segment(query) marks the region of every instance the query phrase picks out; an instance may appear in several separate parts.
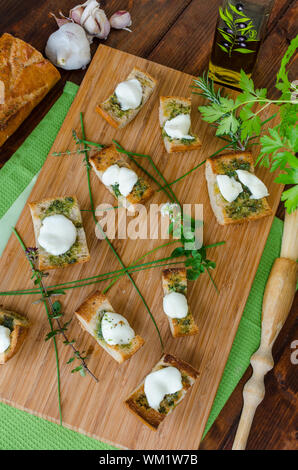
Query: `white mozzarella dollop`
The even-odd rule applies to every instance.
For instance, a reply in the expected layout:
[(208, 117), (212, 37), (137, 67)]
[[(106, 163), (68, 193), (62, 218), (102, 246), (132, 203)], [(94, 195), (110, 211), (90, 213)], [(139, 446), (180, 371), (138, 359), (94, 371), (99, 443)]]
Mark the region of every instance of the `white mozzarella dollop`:
[(107, 168), (103, 174), (102, 177), (103, 184), (104, 184), (107, 186), (111, 186), (117, 184), (119, 181), (119, 173), (120, 169), (118, 165), (116, 164), (114, 164)]
[(126, 197), (132, 190), (134, 186), (138, 180), (138, 177), (136, 173), (132, 170), (125, 167), (121, 167), (120, 169), (119, 176), (119, 190), (122, 195)]
[(173, 367), (166, 367), (153, 372), (148, 375), (145, 379), (144, 386), (144, 390), (149, 406), (157, 411), (165, 395), (175, 393), (179, 391), (183, 388), (181, 373), (177, 368)]
[(182, 294), (177, 292), (172, 292), (164, 296), (163, 301), (163, 307), (165, 314), (172, 318), (183, 318), (187, 316), (188, 310), (188, 306), (186, 297)]
[(8, 349), (10, 345), (10, 329), (2, 325), (0, 325), (0, 353), (2, 353)]
[(135, 109), (139, 107), (141, 103), (142, 99), (142, 88), (141, 83), (136, 78), (119, 83), (116, 88), (115, 91), (116, 96), (122, 110), (125, 111), (131, 109)]
[(217, 175), (216, 179), (220, 191), (223, 197), (229, 202), (230, 202), (234, 201), (243, 190), (242, 185), (233, 178), (226, 175)]
[(190, 114), (181, 114), (179, 115), (178, 115), (174, 118), (166, 121), (164, 128), (165, 131), (168, 136), (175, 139), (194, 139), (194, 137), (193, 137), (188, 134), (191, 124)]
[(76, 227), (74, 225), (68, 218), (63, 215), (56, 214), (58, 215), (47, 216), (42, 222), (38, 239), (39, 244), (43, 248), (49, 253), (56, 256), (60, 255), (67, 252), (76, 241), (77, 233)]
[(105, 312), (102, 319), (101, 324), (102, 334), (104, 339), (109, 345), (128, 344), (135, 336), (135, 332), (130, 326), (126, 318), (119, 314), (112, 312)]
[(268, 190), (266, 186), (256, 175), (245, 170), (236, 170), (236, 172), (241, 183), (248, 187), (248, 188), (251, 192), (252, 193), (250, 198), (253, 199), (260, 199), (269, 195)]
[(132, 170), (128, 168), (124, 167), (120, 167), (116, 164), (112, 165), (103, 173), (102, 178), (103, 183), (107, 186), (112, 186), (118, 183), (120, 193), (125, 197), (129, 195), (137, 181), (138, 181), (138, 177), (136, 173)]

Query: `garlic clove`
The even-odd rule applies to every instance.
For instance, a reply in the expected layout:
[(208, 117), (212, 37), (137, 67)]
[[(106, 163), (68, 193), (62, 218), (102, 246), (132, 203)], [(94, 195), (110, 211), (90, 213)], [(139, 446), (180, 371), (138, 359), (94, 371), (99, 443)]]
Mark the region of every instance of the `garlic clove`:
[[(57, 16), (53, 13), (51, 12), (50, 11), (49, 16), (51, 16), (55, 19), (57, 24), (59, 28), (64, 24), (69, 23), (71, 20), (68, 18), (64, 17), (64, 16), (60, 18), (56, 17)], [(61, 12), (60, 15), (61, 17)]]
[(85, 9), (81, 6), (79, 5), (70, 10), (69, 15), (69, 16), (75, 23), (80, 24), (81, 22), (81, 18), (83, 14), (84, 10)]
[(128, 27), (132, 25), (132, 22), (130, 13), (124, 10), (119, 10), (112, 15), (110, 19), (110, 24), (112, 28), (117, 29), (126, 29), (130, 31)]

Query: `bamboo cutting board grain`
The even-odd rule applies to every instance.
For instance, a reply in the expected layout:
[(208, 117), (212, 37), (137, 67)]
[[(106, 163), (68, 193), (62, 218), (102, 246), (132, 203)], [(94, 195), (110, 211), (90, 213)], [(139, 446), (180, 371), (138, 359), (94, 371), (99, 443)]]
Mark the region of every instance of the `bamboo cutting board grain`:
[[(165, 350), (187, 361), (200, 371), (200, 378), (182, 403), (164, 422), (156, 434), (142, 424), (125, 408), (123, 401), (159, 359), (162, 353), (155, 329), (142, 303), (128, 279), (123, 277), (113, 287), (108, 294), (115, 311), (125, 315), (137, 333), (146, 338), (145, 346), (129, 361), (120, 366), (97, 345), (87, 333), (82, 331), (75, 319), (69, 327), (69, 338), (76, 338), (78, 349), (90, 352), (89, 367), (99, 379), (98, 385), (88, 376), (84, 378), (70, 373), (70, 366), (65, 364), (72, 352), (58, 340), (61, 370), (63, 421), (66, 426), (120, 447), (136, 449), (198, 449), (202, 435), (246, 301), (274, 216), (240, 226), (222, 227), (217, 224), (210, 207), (203, 167), (173, 187), (181, 203), (202, 203), (204, 207), (204, 244), (226, 240), (226, 245), (210, 250), (209, 258), (216, 261), (217, 267), (213, 274), (220, 291), (218, 296), (206, 274), (189, 285), (189, 302), (199, 328), (199, 334), (193, 337), (177, 339), (171, 337), (167, 319), (162, 310), (161, 269), (136, 273), (134, 277), (158, 322), (165, 344)], [(192, 127), (202, 140), (202, 150), (168, 155), (163, 148), (158, 121), (158, 95), (189, 96), (192, 77), (188, 75), (128, 54), (100, 45), (50, 153), (75, 147), (71, 132), (73, 128), (79, 130), (79, 112), (83, 111), (87, 138), (108, 145), (114, 137), (127, 149), (150, 155), (168, 181), (172, 181), (222, 146), (221, 141), (214, 136), (214, 129), (202, 121), (196, 109), (201, 99), (193, 94)], [(30, 333), (19, 354), (0, 369), (0, 399), (7, 403), (58, 423), (57, 383), (53, 343), (44, 341), (48, 326), (43, 306), (31, 303), (39, 296), (7, 297), (0, 299), (6, 307), (27, 314), (32, 322)], [(153, 75), (158, 81), (157, 90), (133, 122), (124, 129), (114, 130), (94, 111), (96, 103), (103, 101), (113, 90), (115, 85), (126, 77), (134, 65)], [(30, 196), (31, 201), (53, 196), (76, 194), (82, 209), (89, 209), (89, 202), (86, 173), (81, 154), (68, 157), (48, 157)], [(105, 241), (96, 239), (91, 213), (83, 212), (83, 219), (92, 260), (85, 264), (51, 272), (46, 281), (48, 285), (86, 277), (119, 268), (119, 264)], [(15, 238), (12, 236), (0, 261), (1, 291), (33, 287), (27, 262)], [(158, 240), (116, 240), (112, 241), (126, 265), (162, 242)], [(71, 318), (76, 308), (96, 287), (95, 285), (71, 291), (61, 298), (66, 319)], [(264, 169), (257, 168), (256, 172), (270, 189), (269, 202), (275, 214), (283, 187), (273, 183), (274, 176)], [(27, 246), (34, 246), (34, 238), (29, 209), (25, 206), (17, 227)], [(95, 203), (108, 202), (114, 204), (114, 200), (92, 173), (92, 184)], [(155, 203), (166, 202), (166, 196), (161, 191), (151, 200)], [(155, 258), (169, 255), (173, 247), (167, 247), (157, 253)], [(102, 283), (96, 286), (102, 289), (108, 284)]]

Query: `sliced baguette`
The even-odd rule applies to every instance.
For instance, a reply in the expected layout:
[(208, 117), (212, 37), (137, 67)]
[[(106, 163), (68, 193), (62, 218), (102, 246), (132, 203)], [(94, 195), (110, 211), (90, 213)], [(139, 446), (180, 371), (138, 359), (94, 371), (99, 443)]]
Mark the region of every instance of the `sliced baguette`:
[[(163, 294), (166, 295), (172, 292), (177, 292), (187, 296), (187, 276), (185, 268), (170, 268), (162, 271), (162, 280)], [(176, 318), (172, 318), (167, 316), (169, 323), (171, 331), (173, 337), (181, 337), (185, 336), (194, 335), (198, 333), (198, 327), (195, 323), (192, 313), (189, 310), (186, 317), (180, 319)]]
[(135, 109), (130, 109), (126, 111), (121, 110), (120, 104), (118, 102), (114, 92), (107, 100), (97, 106), (96, 110), (109, 124), (115, 128), (120, 128), (124, 127), (135, 118), (138, 113), (142, 108), (148, 100), (153, 92), (157, 82), (152, 76), (136, 67), (134, 67), (130, 74), (126, 77), (125, 81), (136, 78), (140, 81), (142, 88), (142, 101), (139, 107)]
[[(164, 354), (152, 370), (151, 372), (158, 370), (162, 368), (171, 366), (176, 368), (181, 372), (183, 386), (182, 390), (176, 393), (177, 396), (173, 398), (172, 396), (166, 395), (160, 405), (161, 412), (154, 409), (149, 406), (144, 390), (144, 379), (125, 401), (126, 406), (145, 424), (154, 431), (156, 431), (167, 415), (171, 413), (174, 409), (184, 398), (187, 392), (193, 385), (199, 374), (191, 365), (169, 354)], [(167, 398), (171, 399), (171, 405), (169, 405)]]
[[(106, 147), (101, 150), (90, 155), (89, 161), (101, 182), (103, 174), (110, 166), (116, 164), (120, 167), (124, 167), (132, 169), (128, 162), (126, 155), (119, 153), (116, 149), (115, 144), (110, 146)], [(118, 197), (111, 186), (105, 186), (117, 200), (119, 205), (128, 209), (128, 210), (133, 212), (135, 204), (143, 204), (152, 196), (154, 192), (150, 185), (143, 177), (139, 177), (139, 178), (132, 191), (128, 196), (119, 195)]]
[[(63, 196), (44, 199), (43, 200), (29, 203), (34, 229), (37, 249), (38, 248), (39, 268), (41, 271), (52, 269), (60, 268), (87, 262), (90, 258), (84, 230), (82, 223), (81, 211), (76, 196)], [(46, 217), (55, 214), (60, 214), (65, 216), (71, 220), (76, 227), (77, 231), (77, 239), (74, 245), (64, 254), (56, 256), (52, 255), (39, 245), (38, 240), (39, 235), (42, 224), (42, 220)]]
[(195, 138), (193, 140), (181, 139), (173, 139), (168, 136), (164, 130), (164, 126), (167, 120), (173, 119), (175, 117), (180, 114), (191, 114), (191, 100), (186, 98), (173, 96), (161, 96), (160, 98), (159, 117), (160, 125), (163, 139), (166, 150), (169, 153), (177, 152), (181, 152), (198, 149), (201, 145), (201, 142), (198, 136), (190, 131), (189, 134)]
[(18, 352), (24, 341), (27, 334), (30, 323), (28, 319), (21, 315), (13, 311), (7, 310), (1, 307), (0, 308), (0, 325), (4, 326), (10, 329), (11, 332), (10, 337), (10, 346), (4, 352), (0, 353), (0, 365), (5, 363)]
[(114, 312), (114, 310), (107, 297), (98, 291), (96, 291), (87, 298), (75, 313), (83, 329), (90, 333), (100, 346), (114, 358), (118, 363), (122, 363), (128, 359), (138, 351), (143, 346), (144, 342), (143, 338), (138, 335), (136, 335), (128, 345), (110, 345), (106, 343), (104, 339), (98, 336), (98, 326), (105, 311)]
[(217, 174), (228, 174), (228, 176), (234, 176), (237, 180), (237, 174), (232, 172), (237, 169), (244, 169), (254, 174), (254, 162), (250, 152), (231, 152), (233, 153), (222, 154), (207, 160), (205, 172), (211, 206), (219, 224), (223, 225), (232, 224), (239, 224), (259, 219), (271, 215), (272, 211), (265, 197), (261, 199), (257, 200), (247, 198), (247, 200), (242, 199), (244, 194), (241, 193), (236, 200), (230, 203), (224, 199), (219, 190), (216, 180)]

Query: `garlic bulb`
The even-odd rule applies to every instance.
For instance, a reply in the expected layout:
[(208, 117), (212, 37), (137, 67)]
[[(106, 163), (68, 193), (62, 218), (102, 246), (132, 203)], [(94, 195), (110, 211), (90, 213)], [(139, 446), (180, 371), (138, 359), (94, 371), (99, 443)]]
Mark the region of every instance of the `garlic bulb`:
[(77, 6), (70, 10), (69, 17), (75, 22), (81, 25), (85, 29), (87, 33), (100, 39), (106, 39), (110, 31), (110, 24), (103, 9), (100, 9), (100, 4), (95, 0), (87, 0), (85, 3), (77, 5)]
[(61, 68), (68, 70), (73, 70), (83, 68), (90, 62), (91, 58), (90, 45), (85, 32), (83, 28), (77, 24), (70, 22), (63, 25), (49, 37), (46, 47), (45, 52), (46, 55), (53, 64)]
[(110, 23), (112, 27), (112, 28), (119, 29), (124, 29), (131, 32), (131, 30), (127, 27), (131, 26), (132, 22), (130, 13), (124, 10), (120, 10), (115, 13), (114, 13), (110, 19)]

